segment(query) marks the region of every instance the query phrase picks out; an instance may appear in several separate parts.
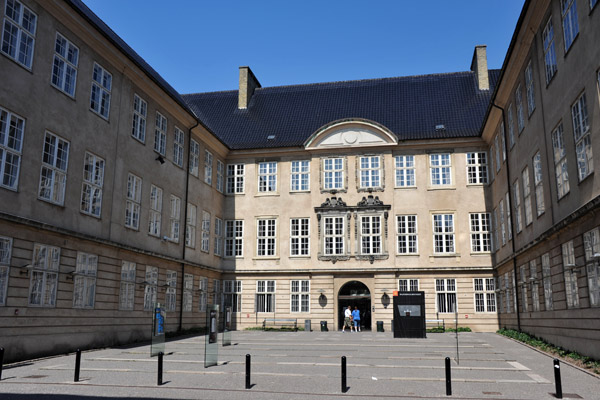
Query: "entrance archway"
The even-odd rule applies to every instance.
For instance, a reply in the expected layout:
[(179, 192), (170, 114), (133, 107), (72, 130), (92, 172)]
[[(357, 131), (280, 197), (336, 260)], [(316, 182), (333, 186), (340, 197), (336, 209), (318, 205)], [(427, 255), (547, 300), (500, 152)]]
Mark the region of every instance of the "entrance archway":
[(350, 305), (353, 311), (357, 306), (361, 315), (361, 329), (371, 330), (371, 295), (367, 286), (359, 281), (349, 281), (340, 288), (338, 295), (338, 329), (342, 328), (344, 321), (344, 310)]

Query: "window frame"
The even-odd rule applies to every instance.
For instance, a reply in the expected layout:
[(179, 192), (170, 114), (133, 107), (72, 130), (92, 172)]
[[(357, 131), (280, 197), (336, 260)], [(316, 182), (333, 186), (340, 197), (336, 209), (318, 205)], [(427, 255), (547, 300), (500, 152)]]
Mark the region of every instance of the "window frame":
[[(257, 313), (271, 313), (275, 312), (276, 308), (276, 280), (257, 280), (256, 283), (255, 311)], [(264, 300), (259, 303), (259, 299), (264, 297)], [(261, 307), (258, 305), (260, 304), (264, 305)], [(272, 284), (272, 287), (269, 286)]]
[[(91, 82), (90, 105), (89, 110), (107, 121), (109, 120), (111, 100), (112, 78), (112, 74), (98, 63), (94, 62)], [(96, 91), (100, 97), (96, 100), (94, 94)], [(97, 74), (101, 75), (99, 82), (95, 77)]]
[(153, 311), (157, 301), (158, 290), (158, 286), (159, 268), (154, 266), (146, 265), (145, 277), (144, 284), (145, 282), (144, 294), (143, 311)]
[[(77, 259), (76, 268), (73, 279), (73, 308), (86, 309), (94, 309), (98, 262), (98, 256), (96, 255), (82, 252), (77, 252)], [(82, 285), (81, 292), (78, 291), (78, 285)]]
[[(4, 139), (0, 144), (0, 151), (2, 155), (0, 158), (0, 188), (7, 189), (13, 191), (17, 191), (19, 182), (22, 154), (26, 123), (25, 119), (14, 113), (0, 106), (0, 139)], [(4, 129), (2, 126), (2, 115), (5, 119), (4, 124)], [(8, 182), (12, 181), (12, 185), (5, 183), (9, 177)], [(8, 155), (11, 155), (11, 161), (8, 161)], [(10, 143), (14, 143), (11, 148)]]
[(168, 119), (158, 111), (156, 111), (155, 122), (155, 126), (154, 145), (153, 150), (164, 157), (166, 157), (167, 132), (168, 126)]
[[(244, 256), (243, 246), (244, 242), (244, 220), (225, 220), (225, 236), (224, 257), (229, 258), (243, 258)], [(230, 235), (231, 232), (234, 235)]]
[[(290, 218), (290, 257), (310, 257), (310, 218), (302, 217)], [(296, 246), (296, 252), (294, 250)]]
[[(40, 177), (38, 192), (38, 199), (42, 200), (55, 205), (64, 206), (66, 188), (70, 146), (70, 142), (63, 138), (47, 130), (44, 136)], [(55, 192), (59, 178), (63, 182), (58, 182), (60, 193)], [(55, 139), (54, 143), (48, 143), (49, 136)], [(49, 172), (50, 176), (45, 176), (45, 171)], [(49, 182), (43, 186), (46, 179)], [(51, 154), (46, 150), (53, 150)], [(46, 158), (50, 158), (50, 161), (45, 161)], [(65, 164), (61, 167), (56, 164)]]
[(204, 166), (204, 183), (209, 184), (207, 185), (212, 186), (213, 164), (213, 154), (209, 151), (205, 149)]
[[(495, 289), (495, 282), (494, 278), (473, 278), (474, 298), (474, 309), (476, 314), (491, 313), (497, 313), (497, 305)], [(481, 294), (480, 301), (478, 298)], [(480, 309), (482, 305), (483, 309)]]
[[(46, 307), (55, 308), (58, 290), (58, 277), (60, 269), (61, 249), (60, 247), (43, 244), (35, 242), (32, 254), (32, 269), (30, 275), (30, 281), (28, 299), (28, 307)], [(41, 274), (39, 301), (33, 302), (34, 290), (34, 282), (36, 274)], [(44, 252), (43, 260), (36, 258), (37, 254), (39, 258), (42, 252)], [(48, 297), (48, 290), (51, 291)], [(41, 265), (39, 261), (44, 261)]]
[[(53, 87), (74, 99), (76, 90), (79, 54), (79, 48), (64, 36), (57, 31), (56, 34), (53, 59), (50, 82)], [(72, 88), (71, 92), (66, 89), (69, 68), (74, 71), (71, 82)], [(65, 55), (64, 55), (56, 51), (59, 44), (59, 36), (65, 43)], [(69, 54), (71, 50), (71, 47), (75, 49), (74, 62), (69, 60)], [(57, 70), (60, 70), (60, 76), (56, 75)], [(63, 44), (61, 42), (61, 49)]]
[[(477, 254), (488, 253), (492, 253), (492, 244), (491, 233), (493, 228), (490, 213), (484, 213), (469, 213), (469, 219), (471, 246), (471, 253)], [(487, 230), (485, 229), (487, 223)]]
[(257, 185), (259, 194), (273, 193), (277, 193), (278, 189), (278, 185), (277, 181), (278, 175), (278, 161), (263, 161), (258, 163), (257, 168), (257, 178), (258, 180)]
[(134, 93), (133, 107), (132, 116), (132, 137), (141, 143), (145, 145), (147, 122), (147, 102), (143, 99), (136, 93)]
[(11, 263), (12, 251), (13, 238), (4, 236), (0, 236), (0, 306), (6, 306), (7, 292), (8, 288), (8, 284), (10, 276), (10, 267)]
[(170, 197), (170, 235), (169, 240), (175, 243), (179, 243), (180, 235), (180, 222), (181, 212), (181, 200), (179, 197), (172, 194)]
[[(565, 54), (567, 54), (575, 40), (578, 36), (579, 32), (579, 28), (577, 11), (576, 0), (561, 0), (561, 15), (563, 31), (563, 37), (565, 49)], [(565, 7), (566, 2), (568, 2), (567, 7)]]
[[(396, 244), (397, 244), (396, 249), (398, 255), (419, 255), (418, 236), (418, 216), (415, 214), (403, 214), (401, 215), (396, 215), (396, 233), (397, 237)], [(407, 251), (401, 251), (401, 242), (403, 242)], [(413, 219), (413, 221), (409, 221), (409, 219)]]
[(277, 218), (269, 217), (256, 218), (256, 257), (267, 258), (278, 257), (277, 247), (278, 235)]
[[(581, 182), (593, 173), (593, 157), (591, 131), (589, 116), (587, 109), (587, 102), (585, 93), (584, 91), (571, 106), (571, 115), (573, 126), (573, 134), (575, 145), (575, 149), (577, 164), (579, 182)], [(585, 163), (585, 169), (582, 168)], [(581, 145), (585, 146), (582, 149)]]
[(416, 164), (414, 155), (394, 155), (395, 169), (395, 188), (414, 188), (417, 186), (416, 179)]
[(136, 262), (122, 260), (120, 288), (119, 295), (119, 310), (126, 311), (133, 311), (135, 307), (135, 283), (137, 268)]
[[(105, 163), (104, 159), (90, 152), (86, 151), (84, 155), (84, 160), (80, 211), (85, 214), (98, 218), (101, 217), (103, 185)], [(84, 204), (88, 203), (89, 199), (89, 205), (84, 208)], [(91, 167), (91, 172), (86, 172), (90, 169)], [(91, 163), (87, 160), (91, 159)], [(98, 204), (95, 208), (94, 204)], [(93, 177), (90, 180), (89, 176)]]
[(211, 214), (205, 210), (202, 210), (201, 231), (201, 251), (206, 253), (210, 253), (210, 232), (211, 218)]
[[(4, 21), (2, 31), (2, 45), (0, 48), (0, 52), (1, 52), (19, 65), (31, 71), (32, 67), (35, 50), (35, 46), (38, 16), (28, 7), (24, 5), (21, 1), (15, 0), (7, 0), (4, 10)], [(14, 43), (14, 54), (13, 56), (11, 49), (6, 50), (4, 45), (5, 41), (6, 26), (8, 23), (17, 29), (16, 36), (16, 43)], [(9, 1), (13, 3), (13, 10), (15, 9), (14, 4), (18, 4), (20, 8), (19, 22), (10, 16), (8, 11)], [(32, 30), (25, 28), (23, 23), (25, 15), (24, 10), (34, 17), (33, 27)], [(23, 42), (23, 36), (31, 40), (27, 45), (27, 49), (31, 51), (25, 55), (25, 61), (20, 60), (21, 50)]]
[[(456, 278), (436, 278), (434, 284), (435, 282), (436, 304), (436, 312), (443, 314), (453, 314), (457, 312), (457, 295)], [(442, 298), (444, 298), (444, 310), (442, 310), (440, 300)], [(450, 288), (449, 283), (452, 282), (452, 286)]]
[(363, 155), (357, 157), (357, 169), (358, 187), (359, 191), (363, 191), (373, 189), (383, 189), (384, 185), (383, 166), (383, 156), (379, 155)]
[[(408, 292), (419, 291), (419, 279), (417, 278), (400, 278), (397, 280), (398, 290), (400, 292)], [(403, 290), (404, 286), (407, 290)]]
[(148, 234), (152, 236), (159, 237), (161, 236), (162, 219), (163, 197), (163, 189), (153, 184), (151, 184), (150, 193), (150, 204), (148, 216), (149, 220), (148, 227)]
[(173, 153), (173, 163), (179, 167), (183, 169), (184, 156), (185, 136), (183, 131), (175, 125), (174, 130)]
[(484, 151), (482, 152), (467, 152), (465, 156), (466, 156), (466, 165), (467, 181), (467, 185), (485, 185), (489, 183), (488, 169), (488, 165), (487, 161), (488, 157), (488, 153)]
[(563, 127), (562, 120), (552, 132), (552, 140), (553, 150), (554, 166), (557, 189), (557, 200), (560, 200), (570, 192), (570, 185), (568, 173), (568, 164), (564, 138)]
[[(451, 255), (456, 254), (456, 245), (455, 236), (456, 232), (454, 223), (455, 217), (454, 213), (432, 213), (432, 222), (433, 244), (434, 255)], [(436, 224), (436, 217), (441, 217), (443, 221), (442, 231), (437, 231)], [(446, 231), (447, 217), (450, 217), (452, 227), (452, 231)], [(436, 244), (438, 240), (435, 236), (439, 236), (442, 243), (443, 243), (442, 250), (438, 251), (440, 247)], [(449, 238), (451, 241), (451, 250), (447, 243)]]
[[(321, 159), (321, 166), (322, 172), (321, 176), (322, 182), (322, 192), (345, 192), (347, 187), (346, 158), (344, 157), (326, 157)], [(331, 168), (327, 168), (329, 163), (331, 164)]]
[(195, 248), (196, 240), (197, 213), (197, 206), (193, 204), (188, 202), (187, 205), (186, 221), (186, 225), (185, 246), (191, 248)]
[[(131, 229), (139, 230), (141, 203), (141, 190), (143, 182), (141, 178), (129, 172), (128, 175), (126, 189), (125, 220), (124, 226)], [(133, 193), (131, 192), (130, 188), (133, 188)]]
[[(294, 314), (303, 313), (310, 313), (310, 279), (295, 279), (290, 281), (290, 313)], [(294, 288), (294, 283), (296, 283), (297, 289)], [(296, 304), (297, 308), (296, 310), (294, 306)]]
[(310, 160), (292, 160), (290, 163), (290, 192), (310, 192)]
[[(429, 155), (430, 182), (431, 188), (439, 188), (452, 187), (454, 184), (452, 174), (452, 153), (433, 153)], [(439, 160), (434, 161), (435, 157)], [(446, 159), (448, 163), (444, 163)], [(438, 179), (434, 177), (439, 176)]]
[(227, 164), (227, 173), (226, 194), (230, 195), (241, 194), (245, 194), (245, 164)]
[(552, 20), (552, 15), (550, 15), (546, 24), (543, 31), (542, 38), (542, 42), (544, 50), (545, 75), (546, 79), (546, 86), (550, 83), (558, 70), (557, 65), (554, 37), (554, 30)]

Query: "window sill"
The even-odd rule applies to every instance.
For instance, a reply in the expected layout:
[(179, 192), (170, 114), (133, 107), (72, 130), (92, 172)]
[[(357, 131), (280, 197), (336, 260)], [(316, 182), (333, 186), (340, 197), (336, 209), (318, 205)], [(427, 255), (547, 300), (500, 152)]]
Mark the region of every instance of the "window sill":
[(255, 193), (254, 197), (277, 197), (281, 195), (277, 192), (261, 192), (256, 194)]
[(102, 217), (91, 213), (90, 213), (80, 210), (80, 213), (83, 215), (95, 218), (95, 219), (100, 220), (101, 218)]
[(430, 259), (431, 257), (436, 258), (450, 258), (459, 257), (461, 256), (460, 253), (435, 253), (432, 255), (430, 255)]
[(252, 260), (258, 260), (256, 261), (265, 260), (280, 260), (280, 257), (276, 256), (255, 256), (257, 257), (253, 257)]
[(419, 188), (415, 185), (413, 186), (395, 186), (394, 189), (406, 190), (407, 189), (417, 189)]
[(50, 85), (58, 91), (70, 99), (74, 101), (76, 101), (74, 95), (69, 94), (59, 87), (55, 85), (51, 82)]
[(225, 195), (229, 197), (233, 197), (244, 196), (245, 194), (245, 192), (240, 192), (242, 193), (225, 193)]
[[(33, 75), (32, 67), (28, 67), (25, 65), (19, 62), (3, 51), (0, 52), (0, 53), (16, 65), (22, 68)], [(32, 65), (33, 63), (33, 57), (32, 59)]]
[(95, 111), (94, 109), (90, 108), (89, 107), (89, 111), (90, 111), (99, 117), (107, 122), (109, 122), (109, 118), (104, 116), (101, 114)]
[(320, 192), (321, 194), (328, 193), (335, 195), (335, 194), (342, 193), (347, 193), (347, 189), (345, 188), (339, 188), (335, 189), (333, 188), (331, 189), (321, 189)]
[(48, 204), (64, 208), (64, 203), (57, 203), (47, 199), (40, 197), (38, 197), (38, 200), (42, 201)]
[(289, 258), (292, 259), (311, 259), (311, 256), (309, 255), (290, 255)]
[(426, 189), (429, 191), (442, 190), (456, 190), (456, 186), (452, 185), (442, 185), (438, 186), (430, 186)]
[(294, 191), (290, 190), (289, 193), (289, 194), (293, 195), (300, 194), (310, 194), (310, 190), (302, 190)]
[(587, 180), (592, 176), (593, 176), (594, 172), (593, 170), (589, 172), (588, 175), (587, 175), (582, 179), (578, 181), (578, 184), (581, 184)]
[(396, 257), (420, 257), (420, 254), (418, 253), (398, 253), (397, 252)]
[(492, 254), (492, 252), (490, 251), (488, 252), (472, 252), (471, 251), (470, 256), (476, 257), (479, 256), (491, 256)]

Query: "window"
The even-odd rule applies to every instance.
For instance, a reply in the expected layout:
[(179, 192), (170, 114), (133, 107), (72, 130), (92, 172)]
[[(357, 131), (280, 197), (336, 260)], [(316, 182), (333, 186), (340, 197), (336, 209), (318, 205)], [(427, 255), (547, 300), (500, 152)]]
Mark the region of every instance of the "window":
[(377, 188), (382, 187), (381, 170), (381, 156), (365, 156), (359, 158), (360, 187), (361, 188)]
[(446, 253), (455, 253), (454, 238), (454, 214), (434, 214), (433, 217), (434, 245), (434, 252), (439, 254)]
[(242, 282), (233, 280), (226, 280), (223, 282), (224, 292), (224, 307), (231, 307), (231, 312), (241, 312), (242, 302)]
[(528, 301), (527, 284), (527, 280), (526, 273), (527, 265), (523, 265), (519, 267), (521, 290), (522, 299), (521, 304), (523, 312), (527, 312), (528, 310)]
[(505, 161), (506, 161), (506, 148), (505, 131), (504, 122), (503, 120), (500, 124), (499, 131), (499, 135), (501, 139), (502, 153), (502, 160)]
[(567, 52), (578, 34), (579, 29), (578, 24), (577, 9), (576, 4), (576, 0), (561, 0), (561, 9), (563, 29), (565, 44), (565, 53)]
[(8, 278), (9, 278), (12, 244), (12, 239), (7, 237), (0, 236), (0, 306), (6, 306), (6, 296), (8, 285)]
[(507, 191), (505, 195), (506, 211), (506, 217), (508, 232), (508, 240), (512, 240), (512, 231), (511, 214), (510, 197), (508, 192)]
[(415, 173), (415, 161), (413, 155), (405, 155), (401, 156), (395, 156), (395, 187), (412, 187), (416, 186)]
[(501, 167), (500, 154), (499, 137), (497, 134), (494, 139), (495, 147), (496, 170), (498, 172), (500, 171)]
[(549, 253), (545, 253), (542, 257), (542, 274), (544, 290), (545, 308), (546, 312), (547, 311), (553, 310), (552, 285), (550, 261)]
[(24, 135), (25, 121), (18, 116), (0, 107), (0, 187), (17, 190)]
[(224, 163), (219, 160), (217, 160), (217, 175), (216, 180), (217, 178), (216, 184), (216, 188), (219, 192), (223, 193), (224, 183), (224, 172), (225, 174), (224, 167)]
[(513, 187), (513, 194), (515, 207), (516, 227), (517, 233), (518, 233), (522, 231), (522, 216), (520, 192), (519, 183), (518, 179), (514, 182)]
[(205, 167), (204, 182), (208, 184), (208, 185), (212, 185), (213, 165), (213, 155), (209, 151), (205, 150)]
[(270, 280), (266, 281), (262, 280), (257, 282), (256, 305), (256, 312), (275, 312), (275, 280)]
[(583, 234), (586, 266), (588, 281), (588, 288), (591, 306), (596, 307), (600, 306), (600, 232), (598, 227)]
[(544, 62), (545, 60), (545, 71), (546, 83), (548, 84), (551, 80), (557, 71), (557, 64), (554, 41), (554, 34), (552, 20), (551, 15), (546, 25), (543, 32)]
[(490, 231), (491, 231), (490, 220), (490, 213), (469, 213), (470, 220), (471, 238), (471, 251), (475, 253), (484, 252), (490, 252), (491, 248)]
[(34, 244), (32, 265), (33, 269), (31, 273), (29, 300), (29, 306), (54, 307), (56, 302), (57, 287), (58, 281), (58, 275), (60, 260), (60, 248), (41, 244)]
[(323, 186), (324, 190), (339, 190), (344, 189), (344, 159), (340, 158), (327, 158), (323, 160)]
[(142, 179), (130, 173), (128, 174), (126, 207), (125, 214), (125, 226), (136, 230), (139, 229), (140, 209)]
[(149, 234), (155, 236), (160, 237), (161, 229), (161, 221), (162, 203), (163, 193), (162, 189), (155, 186), (156, 185), (151, 185), (150, 198), (149, 223)]
[(231, 164), (227, 166), (227, 194), (240, 194), (244, 193), (244, 174), (245, 168), (244, 164)]
[(213, 283), (213, 295), (212, 304), (215, 305), (220, 305), (222, 306), (221, 302), (221, 298), (220, 293), (221, 295), (220, 286), (220, 280), (214, 278)]
[(224, 253), (222, 253), (223, 237), (223, 222), (220, 218), (215, 218), (215, 228), (214, 249), (214, 253), (216, 256), (220, 256)]
[(488, 183), (488, 179), (487, 152), (474, 152), (472, 153), (467, 153), (467, 172), (468, 184), (484, 184)]
[(167, 128), (167, 118), (158, 112), (156, 112), (155, 127), (155, 134), (154, 151), (155, 151), (164, 156), (166, 155), (166, 150)]
[(257, 256), (261, 257), (266, 256), (275, 256), (276, 252), (276, 219), (259, 219), (257, 222)]
[(157, 298), (158, 272), (158, 267), (146, 266), (146, 270), (144, 284), (145, 282), (144, 299), (144, 311), (152, 311), (155, 306)]
[(120, 291), (119, 304), (119, 310), (134, 310), (135, 291), (136, 263), (127, 261), (122, 261), (121, 276)]
[(436, 311), (440, 313), (452, 313), (456, 312), (456, 279), (436, 279), (436, 293), (437, 307)]
[(189, 173), (194, 176), (198, 178), (199, 168), (199, 145), (195, 140), (191, 139), (190, 144), (190, 152), (189, 169)]
[(201, 228), (202, 230), (201, 247), (201, 251), (205, 252), (209, 252), (210, 242), (210, 226), (211, 214), (203, 210), (202, 215), (202, 224)]
[(181, 201), (179, 197), (171, 195), (170, 202), (171, 207), (170, 222), (170, 240), (174, 242), (179, 242), (180, 228), (180, 205)]
[(74, 278), (73, 301), (73, 308), (86, 308), (90, 309), (94, 308), (94, 304), (96, 283), (98, 256), (81, 252), (78, 252), (76, 269)]
[(512, 297), (511, 291), (512, 293), (512, 285), (510, 281), (509, 280), (509, 274), (507, 271), (504, 276), (506, 295), (505, 293), (506, 311), (508, 313), (512, 313), (512, 305), (511, 301)]
[(402, 292), (413, 291), (419, 291), (419, 280), (417, 279), (399, 279), (398, 282), (398, 291)]
[(66, 176), (68, 163), (69, 149), (69, 142), (49, 132), (46, 132), (44, 146), (40, 179), (39, 198), (60, 205), (64, 205), (64, 198), (66, 183)]
[(451, 168), (451, 159), (450, 154), (431, 154), (430, 157), (431, 184), (435, 186), (448, 185), (452, 185)]
[(532, 69), (532, 63), (530, 60), (525, 70), (525, 79), (526, 93), (528, 109), (528, 114), (530, 117), (535, 109), (535, 100), (534, 85)]
[(475, 312), (496, 312), (495, 284), (494, 278), (474, 278), (475, 304)]
[(397, 250), (398, 254), (418, 254), (418, 243), (417, 220), (417, 215), (397, 215)]
[(304, 160), (302, 161), (291, 161), (291, 191), (309, 191), (309, 160)]
[(136, 94), (134, 94), (133, 109), (132, 134), (133, 137), (143, 143), (145, 143), (146, 131), (147, 104), (148, 103)]
[(17, 0), (7, 0), (6, 3), (4, 23), (2, 38), (2, 52), (27, 68), (31, 70), (36, 30), (37, 16), (32, 11)]
[(573, 241), (570, 241), (562, 244), (563, 267), (564, 273), (565, 286), (567, 305), (568, 308), (575, 308), (579, 306), (578, 284), (577, 279)]
[(310, 229), (309, 218), (292, 218), (290, 221), (290, 256), (308, 256), (310, 253), (309, 242), (310, 244)]
[(514, 147), (515, 143), (514, 126), (514, 122), (513, 109), (512, 104), (510, 104), (507, 109), (508, 109), (508, 122), (509, 142), (511, 150)]
[(277, 189), (277, 162), (261, 162), (258, 166), (258, 180), (259, 192), (275, 192)]
[(502, 246), (505, 246), (507, 241), (506, 238), (506, 226), (505, 221), (504, 204), (503, 199), (501, 199), (499, 205), (499, 210), (500, 230), (501, 236)]
[(557, 182), (557, 189), (558, 199), (560, 199), (568, 193), (570, 189), (568, 174), (567, 161), (565, 148), (565, 144), (563, 136), (563, 128), (562, 123), (552, 132), (552, 138), (556, 180)]
[(166, 286), (165, 303), (165, 311), (171, 311), (171, 312), (176, 310), (176, 303), (177, 299), (176, 295), (177, 277), (177, 271), (167, 270)]
[(193, 304), (193, 285), (194, 275), (190, 274), (184, 274), (183, 293), (182, 308), (184, 312), (192, 312)]
[(539, 151), (538, 151), (533, 158), (534, 179), (536, 202), (536, 208), (538, 217), (544, 213), (545, 211), (544, 196), (543, 191), (542, 174), (541, 155)]
[(593, 163), (591, 137), (587, 111), (585, 94), (582, 94), (572, 107), (572, 116), (574, 136), (576, 147), (577, 163), (580, 181), (589, 175), (590, 175), (593, 170)]
[(225, 257), (243, 257), (243, 230), (244, 220), (230, 220), (226, 221), (225, 240)]
[(208, 278), (204, 277), (200, 279), (199, 286), (200, 290), (199, 301), (199, 311), (202, 312), (206, 312), (207, 307), (208, 289)]
[[(500, 247), (499, 244), (499, 233), (498, 212), (498, 208), (494, 208), (493, 211), (493, 228), (492, 232), (493, 248), (494, 251), (498, 251)], [(472, 249), (473, 247), (473, 238), (472, 240)]]
[(79, 50), (76, 46), (60, 34), (57, 31), (55, 45), (55, 52), (54, 56), (51, 81), (52, 85), (72, 97), (74, 97), (75, 93)]
[(345, 254), (345, 245), (344, 236), (345, 230), (344, 217), (324, 217), (324, 255), (341, 255)]
[(525, 215), (525, 222), (527, 226), (531, 224), (533, 220), (532, 217), (531, 189), (530, 185), (529, 174), (529, 170), (527, 166), (522, 172), (523, 190), (524, 205)]
[(494, 151), (494, 146), (492, 143), (489, 150), (490, 158), (489, 160), (490, 166), (489, 170), (490, 178), (489, 180), (492, 181), (494, 180), (494, 155), (495, 149)]
[(382, 235), (381, 216), (361, 216), (360, 219), (361, 232), (360, 230), (361, 244), (361, 254), (380, 254), (383, 252), (382, 247)]
[(290, 310), (292, 313), (305, 312), (307, 313), (310, 312), (310, 280), (291, 280), (291, 289)]
[(101, 213), (102, 199), (102, 193), (104, 172), (105, 160), (91, 153), (86, 152), (84, 158), (83, 182), (82, 186), (81, 203), (81, 211), (92, 216), (100, 217)]
[(173, 157), (173, 161), (178, 167), (183, 167), (184, 153), (183, 155), (184, 149), (184, 132), (177, 127), (175, 127), (174, 134)]
[(197, 211), (197, 207), (195, 205), (188, 203), (187, 206), (186, 232), (185, 242), (187, 247), (195, 248), (196, 238)]
[(539, 293), (539, 289), (537, 269), (537, 265), (536, 260), (531, 260), (529, 264), (530, 270), (531, 294), (533, 311), (536, 312), (540, 311)]
[(112, 75), (97, 63), (94, 63), (91, 89), (90, 106), (91, 110), (103, 117), (103, 118), (108, 119), (109, 115), (112, 79)]
[(523, 131), (524, 127), (524, 119), (522, 99), (522, 94), (521, 85), (519, 84), (516, 89), (515, 92), (515, 101), (517, 116), (517, 123), (519, 134)]

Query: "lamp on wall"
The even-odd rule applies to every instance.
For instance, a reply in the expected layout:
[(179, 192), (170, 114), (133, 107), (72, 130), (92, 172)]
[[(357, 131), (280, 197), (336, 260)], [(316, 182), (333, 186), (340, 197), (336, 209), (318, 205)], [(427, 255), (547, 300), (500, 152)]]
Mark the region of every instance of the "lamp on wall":
[(388, 294), (387, 293), (386, 294), (387, 290), (384, 290), (384, 292), (381, 298), (382, 304), (386, 310), (390, 303), (390, 298)]
[(19, 275), (29, 275), (29, 270), (33, 268), (34, 267), (30, 264), (25, 264), (25, 265), (18, 267), (15, 268), (19, 268)]
[(159, 154), (155, 160), (160, 162), (158, 163), (162, 164), (161, 165), (165, 163), (165, 160), (162, 155)]

